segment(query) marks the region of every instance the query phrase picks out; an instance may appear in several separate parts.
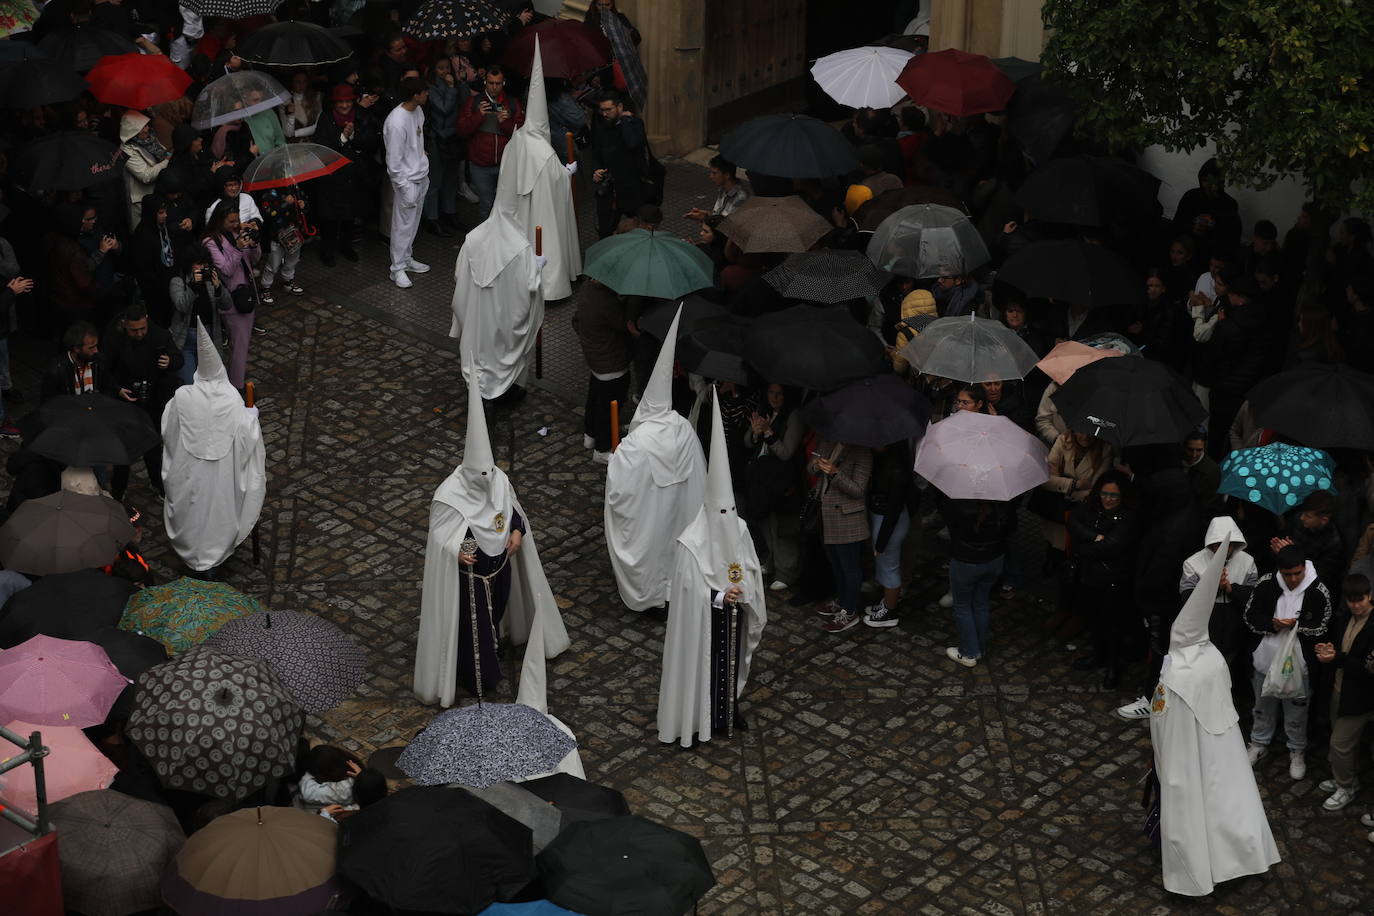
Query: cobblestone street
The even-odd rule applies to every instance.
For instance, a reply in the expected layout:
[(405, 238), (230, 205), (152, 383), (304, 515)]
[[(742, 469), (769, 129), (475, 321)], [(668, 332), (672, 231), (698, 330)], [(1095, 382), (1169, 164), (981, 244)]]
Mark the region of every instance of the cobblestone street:
[[(572, 304), (551, 304), (546, 329), (545, 377), (517, 407), (499, 413), (491, 438), (521, 495), (573, 647), (549, 664), (549, 709), (577, 733), (588, 778), (623, 790), (633, 810), (701, 837), (720, 883), (701, 904), (701, 916), (936, 914), (1374, 912), (1374, 867), (1359, 816), (1373, 795), (1339, 813), (1324, 813), (1317, 783), (1330, 775), (1324, 748), (1311, 751), (1309, 777), (1295, 784), (1274, 755), (1260, 765), (1260, 790), (1284, 861), (1267, 875), (1235, 881), (1196, 903), (1166, 894), (1141, 824), (1140, 783), (1150, 758), (1148, 726), (1115, 719), (1111, 709), (1143, 691), (1143, 668), (1127, 671), (1122, 692), (1099, 691), (1096, 677), (1070, 670), (1073, 654), (1053, 637), (1046, 583), (994, 608), (991, 662), (963, 670), (942, 654), (953, 639), (952, 613), (937, 606), (946, 584), (937, 540), (930, 536), (903, 602), (900, 628), (823, 634), (813, 611), (771, 594), (768, 623), (744, 703), (750, 730), (685, 751), (659, 744), (654, 727), (663, 626), (620, 605), (607, 559), (601, 523), (604, 471), (580, 445), (585, 369), (568, 325)], [(402, 292), (387, 280), (385, 244), (369, 232), (360, 262), (326, 270), (309, 250), (297, 278), (308, 293), (261, 312), (250, 358), (268, 450), (269, 493), (262, 520), (263, 562), (255, 568), (246, 543), (224, 569), (224, 578), (275, 608), (307, 610), (337, 623), (370, 652), (369, 677), (355, 698), (310, 723), (312, 735), (361, 753), (407, 740), (435, 714), (409, 693), (429, 503), (434, 488), (463, 458), (465, 399), (455, 348), (446, 337), (456, 243), (423, 233), (415, 255), (435, 268)], [(140, 466), (129, 497), (148, 512), (147, 554), (162, 579), (179, 574)], [(670, 162), (668, 216), (676, 217), (710, 190), (701, 168)], [(15, 377), (32, 406), (43, 350), (30, 340), (16, 350)], [(1023, 531), (1027, 567), (1039, 568), (1036, 532)], [(502, 693), (513, 699), (518, 659), (508, 658)], [(688, 225), (671, 217), (663, 228), (686, 237)]]

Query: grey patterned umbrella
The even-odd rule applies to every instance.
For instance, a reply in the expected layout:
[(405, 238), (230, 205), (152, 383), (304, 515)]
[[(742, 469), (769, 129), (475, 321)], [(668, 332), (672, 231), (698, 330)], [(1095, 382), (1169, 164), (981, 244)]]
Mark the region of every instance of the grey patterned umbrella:
[(991, 256), (982, 237), (967, 215), (954, 208), (932, 204), (903, 207), (885, 219), (874, 232), (866, 251), (868, 257), (878, 266), (895, 274), (916, 279), (953, 275), (963, 275), (988, 262)]
[(786, 298), (820, 303), (833, 304), (877, 294), (890, 279), (890, 275), (875, 265), (861, 252), (847, 250), (821, 249), (792, 255), (780, 265), (764, 275), (764, 280)]
[(88, 916), (118, 916), (154, 909), (161, 904), (159, 884), (163, 870), (186, 840), (175, 814), (168, 807), (109, 790), (95, 790), (73, 795), (52, 805), (49, 814), (60, 835), (59, 853), (65, 906)]
[(220, 17), (233, 20), (243, 19), (255, 16), (273, 14), (284, 0), (181, 0), (181, 5), (203, 17)]
[(1022, 378), (1034, 368), (1038, 359), (1034, 351), (1011, 329), (997, 321), (970, 316), (938, 318), (901, 349), (900, 354), (925, 374), (966, 382), (979, 382)]
[(404, 751), (397, 765), (420, 785), (442, 785), (454, 783), (464, 786), (484, 787), (503, 780), (515, 780), (554, 769), (577, 744), (576, 740), (555, 725), (548, 716), (530, 707), (518, 704), (482, 704), (448, 710), (438, 716)]
[(292, 772), (303, 714), (265, 661), (225, 656), (197, 648), (171, 662), (151, 668), (139, 677), (137, 701), (126, 732), (166, 786), (229, 799), (241, 799), (269, 780)]
[(274, 611), (254, 614), (228, 621), (204, 643), (205, 648), (226, 655), (264, 659), (298, 704), (310, 713), (321, 713), (336, 706), (353, 693), (366, 675), (366, 653), (335, 625), (313, 614)]

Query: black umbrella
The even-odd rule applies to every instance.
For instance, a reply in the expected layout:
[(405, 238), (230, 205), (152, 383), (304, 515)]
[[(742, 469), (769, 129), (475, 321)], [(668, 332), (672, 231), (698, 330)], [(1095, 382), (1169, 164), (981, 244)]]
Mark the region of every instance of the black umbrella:
[(402, 30), (407, 34), (422, 41), (432, 41), (453, 38), (473, 37), (483, 33), (502, 30), (510, 17), (504, 12), (485, 0), (425, 0), (417, 8)]
[(886, 365), (885, 350), (880, 340), (870, 331), (854, 322), (846, 312), (809, 306), (795, 306), (778, 312), (769, 313), (756, 320), (745, 342), (745, 358), (767, 382), (827, 391), (882, 372)]
[(839, 131), (819, 119), (797, 114), (772, 114), (752, 119), (724, 136), (720, 144), (721, 155), (738, 166), (768, 175), (786, 178), (823, 178), (843, 175), (857, 170), (860, 164), (854, 147)]
[(112, 31), (97, 28), (77, 27), (52, 32), (40, 41), (38, 47), (52, 61), (62, 64), (75, 71), (84, 72), (94, 68), (102, 57), (128, 53), (138, 53), (139, 49), (132, 41)]
[(90, 495), (66, 490), (61, 490), (43, 497), (25, 500), (0, 529), (0, 562), (8, 569), (34, 575), (58, 574), (111, 565), (121, 554), (121, 548), (135, 538), (135, 530), (128, 520), (128, 512), (119, 502), (101, 494)]
[(639, 329), (660, 340), (664, 339), (680, 306), (682, 311), (678, 329), (678, 339), (682, 338), (705, 321), (718, 319), (731, 315), (728, 309), (699, 295), (689, 295), (683, 299), (659, 301), (647, 306), (641, 314), (638, 323)]
[(160, 435), (147, 412), (135, 405), (98, 393), (63, 395), (45, 401), (37, 415), (41, 430), (29, 446), (35, 452), (70, 466), (83, 467), (130, 464), (145, 452), (159, 444)]
[(890, 274), (875, 265), (863, 252), (834, 249), (820, 249), (791, 255), (780, 265), (763, 275), (764, 280), (785, 298), (830, 304), (876, 295), (891, 278)]
[[(88, 633), (84, 639), (101, 647), (121, 674), (135, 682), (143, 672), (168, 660), (165, 648), (157, 641), (149, 637), (115, 627), (104, 627)], [(120, 695), (112, 705), (109, 715), (110, 719), (125, 720), (132, 714), (137, 687), (132, 682)]]
[(0, 42), (0, 65), (11, 64), (29, 60), (45, 59), (46, 55), (40, 50), (36, 44), (22, 40), (12, 40)]
[(259, 29), (239, 43), (234, 52), (241, 58), (252, 63), (284, 67), (311, 66), (336, 62), (348, 58), (352, 52), (346, 44), (322, 27), (308, 22), (289, 21), (275, 23)]
[(182, 0), (181, 5), (203, 17), (218, 17), (234, 20), (243, 19), (255, 16), (272, 14), (282, 4), (283, 0)]
[(911, 185), (898, 190), (888, 191), (862, 204), (854, 213), (854, 217), (861, 231), (874, 231), (887, 218), (905, 207), (926, 204), (946, 206), (962, 211), (967, 211), (961, 200), (950, 191), (930, 185)]
[(714, 319), (706, 319), (685, 335), (679, 337), (675, 354), (678, 361), (690, 371), (709, 379), (749, 384), (749, 372), (744, 359), (744, 341), (753, 323), (751, 319), (735, 316), (726, 316)]
[(1016, 288), (1028, 296), (1050, 298), (1086, 306), (1096, 306), (1136, 304), (1142, 301), (1144, 286), (1136, 272), (1127, 261), (1101, 245), (1071, 240), (1053, 240), (1033, 243), (1007, 259), (997, 276), (998, 280)]
[(1105, 440), (1117, 447), (1181, 442), (1184, 436), (1199, 427), (1206, 418), (1206, 411), (1183, 378), (1165, 364), (1153, 360), (1123, 358), (1098, 360), (1079, 368), (1051, 397), (1061, 417), (1071, 430), (1086, 433)]
[(1257, 384), (1247, 395), (1250, 407), (1258, 425), (1272, 429), (1305, 445), (1320, 448), (1350, 448), (1374, 451), (1374, 376), (1342, 364), (1309, 364), (1277, 374)]
[[(64, 64), (44, 59), (27, 59), (0, 70), (0, 106), (11, 108), (30, 108), (73, 100), (88, 88), (85, 80)], [(0, 45), (33, 47), (22, 41), (4, 41)]]
[(123, 578), (109, 576), (95, 569), (43, 577), (11, 597), (0, 611), (0, 648), (9, 649), (38, 634), (64, 639), (87, 640), (91, 634), (117, 625), (129, 598), (136, 590), (134, 584)]
[(1017, 90), (1008, 104), (1007, 113), (1008, 130), (1031, 160), (1040, 163), (1047, 162), (1072, 131), (1076, 120), (1076, 109), (1068, 95), (1056, 85), (1045, 80), (1041, 74), (1023, 78), (1017, 82)]
[(116, 146), (89, 133), (80, 131), (62, 131), (45, 136), (22, 147), (11, 160), (10, 172), (19, 185), (30, 190), (80, 190), (118, 177), (121, 152)]
[(813, 400), (801, 410), (800, 417), (827, 440), (877, 448), (899, 441), (916, 439), (925, 434), (932, 406), (910, 385), (893, 374), (885, 374), (855, 382)]
[(610, 817), (628, 816), (631, 812), (622, 793), (612, 788), (592, 783), (566, 773), (556, 773), (549, 776), (524, 781), (518, 785), (557, 808), (566, 823), (570, 821), (598, 820)]
[(380, 903), (398, 910), (416, 910), (440, 913), (477, 913), (496, 900), (508, 900), (535, 877), (530, 829), (474, 795), (459, 789), (440, 787), (415, 787), (401, 790), (347, 818), (338, 827), (337, 871)]
[(1030, 61), (1015, 57), (992, 58), (992, 63), (1005, 75), (1014, 82), (1018, 82), (1023, 79), (1036, 76), (1043, 71), (1044, 65), (1038, 62)]
[(536, 858), (548, 900), (586, 916), (617, 916), (622, 913), (680, 915), (689, 911), (717, 883), (699, 840), (683, 832), (633, 816), (572, 823)]
[(1160, 182), (1155, 176), (1118, 159), (1084, 155), (1052, 160), (1044, 164), (1027, 178), (1017, 194), (1017, 202), (1035, 218), (1043, 221), (1090, 226), (1103, 226), (1122, 221), (1139, 221), (1154, 216), (1158, 205), (1157, 198)]

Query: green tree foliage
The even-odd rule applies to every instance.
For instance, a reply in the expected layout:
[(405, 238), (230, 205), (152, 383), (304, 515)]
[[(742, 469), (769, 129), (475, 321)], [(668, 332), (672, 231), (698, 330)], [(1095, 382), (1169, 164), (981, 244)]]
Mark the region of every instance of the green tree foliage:
[(1229, 184), (1266, 188), (1283, 172), (1305, 176), (1315, 200), (1334, 209), (1374, 210), (1374, 10), (1371, 0), (1044, 0), (1043, 17), (1050, 36), (1041, 60), (1079, 105), (1079, 130), (1120, 150), (1155, 143), (1171, 150), (1188, 150), (1214, 140), (1219, 163)]

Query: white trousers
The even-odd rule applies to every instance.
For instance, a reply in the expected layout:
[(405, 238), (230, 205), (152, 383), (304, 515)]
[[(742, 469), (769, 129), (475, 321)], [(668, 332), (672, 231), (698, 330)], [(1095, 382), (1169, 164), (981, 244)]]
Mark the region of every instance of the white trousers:
[(390, 242), (391, 272), (406, 270), (412, 258), (413, 243), (419, 228), (424, 200), (429, 186), (429, 181), (427, 177), (418, 182), (393, 183)]

